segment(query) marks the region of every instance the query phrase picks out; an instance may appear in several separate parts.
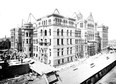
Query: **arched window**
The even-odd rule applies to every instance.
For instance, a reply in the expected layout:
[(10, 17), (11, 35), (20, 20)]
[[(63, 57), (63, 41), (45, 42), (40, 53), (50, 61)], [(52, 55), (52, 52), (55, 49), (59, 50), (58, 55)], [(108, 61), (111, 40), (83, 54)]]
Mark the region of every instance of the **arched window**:
[(63, 28), (61, 31), (61, 36), (63, 36)]
[(32, 34), (30, 33), (32, 32), (29, 32), (29, 36), (30, 38)]
[(41, 42), (43, 42), (43, 39), (41, 39)]
[(45, 26), (45, 22), (44, 20), (44, 24)]
[(59, 19), (55, 18), (55, 24), (57, 24), (58, 20)]
[(49, 41), (49, 45), (51, 45), (51, 38)]
[(51, 19), (49, 19), (49, 24), (51, 24)]
[(47, 45), (47, 39), (45, 39), (44, 43), (45, 41), (45, 45)]
[(43, 30), (42, 32), (42, 28), (40, 32), (40, 33), (42, 37)]
[(72, 39), (70, 39), (70, 44), (72, 44)]
[(47, 24), (47, 19), (46, 21), (46, 26)]
[(57, 36), (59, 36), (59, 29), (57, 29)]
[(49, 34), (51, 37), (51, 29), (49, 29)]
[(63, 46), (63, 39), (61, 39), (61, 43)]
[(26, 37), (28, 37), (28, 32), (26, 32)]
[(45, 42), (47, 42), (47, 39), (45, 39)]
[(61, 54), (63, 55), (63, 49), (64, 51), (63, 47), (62, 49), (61, 52), (62, 50)]
[(45, 36), (47, 36), (47, 30), (45, 30)]
[(43, 39), (40, 40), (40, 45), (43, 45)]
[(60, 51), (61, 50), (57, 49), (57, 56), (60, 56)]
[(57, 39), (57, 45), (59, 45), (59, 39)]
[(67, 37), (69, 32), (67, 29)]
[(70, 36), (72, 36), (72, 30), (70, 30)]

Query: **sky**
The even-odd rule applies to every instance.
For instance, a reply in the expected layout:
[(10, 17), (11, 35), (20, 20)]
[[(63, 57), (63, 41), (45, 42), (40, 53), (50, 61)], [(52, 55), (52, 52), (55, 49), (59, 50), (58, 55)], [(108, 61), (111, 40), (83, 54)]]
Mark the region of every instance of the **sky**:
[(5, 37), (6, 34), (6, 37), (10, 37), (10, 31), (12, 28), (16, 28), (21, 26), (22, 24), (22, 19), (26, 22), (27, 22), (29, 14), (30, 13), (32, 13), (36, 19), (40, 18), (49, 14), (52, 14), (56, 8), (58, 9), (61, 15), (68, 17), (72, 17), (74, 13), (75, 12), (79, 13), (80, 12), (82, 13), (85, 19), (89, 16), (90, 13), (92, 13), (95, 22), (97, 22), (99, 24), (103, 24), (109, 27), (108, 33), (109, 32), (108, 36), (109, 40), (111, 40), (116, 39), (115, 35), (116, 29), (115, 18), (116, 20), (116, 7), (115, 0), (1, 0), (0, 3), (0, 34), (0, 38)]

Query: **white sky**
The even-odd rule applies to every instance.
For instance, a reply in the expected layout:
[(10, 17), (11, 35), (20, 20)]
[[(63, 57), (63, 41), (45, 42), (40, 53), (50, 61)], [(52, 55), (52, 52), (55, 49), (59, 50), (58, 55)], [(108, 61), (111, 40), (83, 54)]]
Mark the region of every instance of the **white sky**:
[(84, 18), (87, 18), (89, 16), (90, 12), (92, 12), (94, 20), (94, 21), (99, 23), (100, 24), (106, 24), (104, 25), (109, 26), (109, 40), (116, 39), (115, 35), (116, 21), (115, 22), (116, 16), (116, 11), (115, 13), (116, 5), (115, 0), (1, 0), (0, 3), (0, 30), (1, 28), (0, 34), (0, 38), (4, 37), (6, 35), (7, 37), (10, 36), (10, 29), (13, 28), (20, 27), (22, 23), (22, 19), (24, 19), (26, 22), (28, 18), (30, 12), (37, 18), (39, 18), (47, 15), (53, 13), (56, 8), (58, 9), (61, 15), (67, 16), (71, 17), (72, 16), (74, 12), (81, 12), (83, 14)]

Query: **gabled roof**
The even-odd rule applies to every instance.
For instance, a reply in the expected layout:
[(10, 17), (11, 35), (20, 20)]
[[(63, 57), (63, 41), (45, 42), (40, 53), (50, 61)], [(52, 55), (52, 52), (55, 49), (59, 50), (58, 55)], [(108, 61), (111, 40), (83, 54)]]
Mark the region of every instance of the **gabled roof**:
[(83, 16), (79, 11), (78, 15), (76, 12), (74, 12), (73, 17), (78, 20), (80, 20), (84, 17)]
[(79, 12), (77, 15), (78, 20), (82, 19), (83, 17), (82, 13)]
[(53, 14), (60, 14), (60, 13), (57, 8), (55, 9)]

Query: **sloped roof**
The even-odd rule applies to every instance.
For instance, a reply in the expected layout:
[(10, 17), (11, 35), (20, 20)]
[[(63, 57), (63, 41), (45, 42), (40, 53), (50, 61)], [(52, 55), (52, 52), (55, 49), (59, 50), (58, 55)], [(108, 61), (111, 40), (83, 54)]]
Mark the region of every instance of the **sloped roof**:
[(37, 61), (34, 62), (34, 63), (30, 65), (30, 68), (41, 75), (45, 73), (48, 73), (53, 71), (57, 71), (57, 69), (48, 65), (42, 63)]

